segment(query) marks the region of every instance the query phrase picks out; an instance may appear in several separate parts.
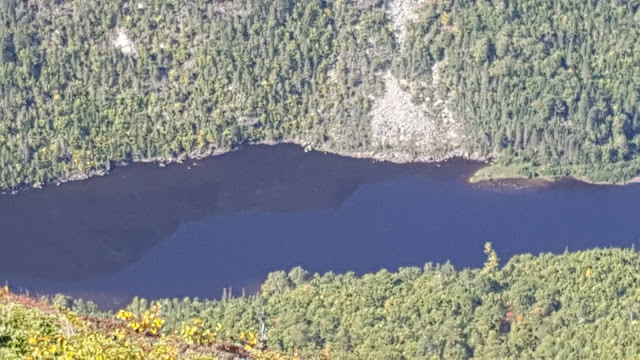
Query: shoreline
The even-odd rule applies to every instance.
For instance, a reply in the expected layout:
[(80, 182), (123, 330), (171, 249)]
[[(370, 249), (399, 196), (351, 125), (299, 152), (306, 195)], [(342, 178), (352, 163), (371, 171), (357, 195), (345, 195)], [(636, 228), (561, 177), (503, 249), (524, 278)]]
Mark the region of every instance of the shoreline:
[(585, 178), (568, 176), (558, 177), (545, 176), (534, 178), (521, 176), (512, 171), (491, 171), (487, 174), (482, 174), (491, 168), (496, 155), (492, 154), (481, 155), (476, 153), (471, 154), (458, 150), (441, 155), (417, 156), (411, 155), (405, 152), (390, 152), (384, 153), (373, 151), (352, 151), (338, 150), (325, 146), (315, 147), (298, 139), (289, 139), (281, 141), (267, 140), (241, 144), (229, 149), (212, 149), (201, 152), (193, 152), (175, 157), (135, 158), (131, 160), (113, 161), (101, 168), (92, 170), (85, 174), (76, 173), (47, 183), (24, 184), (15, 188), (0, 190), (0, 195), (15, 195), (28, 189), (41, 189), (55, 184), (57, 186), (67, 182), (86, 180), (92, 177), (108, 175), (112, 168), (123, 167), (137, 163), (157, 163), (159, 168), (174, 163), (180, 164), (190, 160), (200, 160), (240, 150), (243, 148), (258, 145), (275, 146), (285, 144), (291, 144), (299, 146), (303, 152), (317, 151), (355, 159), (369, 159), (375, 162), (388, 162), (398, 164), (408, 164), (412, 163), (427, 164), (440, 164), (452, 159), (457, 158), (484, 164), (481, 168), (466, 179), (467, 184), (474, 186), (499, 188), (528, 189), (545, 187), (563, 180), (571, 180), (586, 184), (600, 186), (626, 186), (640, 183), (640, 175), (622, 183), (591, 181)]
[(286, 139), (281, 141), (271, 140), (264, 140), (239, 144), (229, 149), (211, 149), (201, 152), (193, 152), (174, 157), (135, 158), (128, 160), (112, 161), (103, 167), (91, 170), (87, 173), (73, 173), (61, 178), (45, 183), (30, 183), (7, 189), (0, 189), (0, 195), (15, 195), (30, 189), (41, 189), (52, 185), (59, 186), (65, 183), (76, 181), (86, 180), (92, 177), (108, 175), (112, 168), (119, 167), (125, 167), (132, 164), (141, 163), (157, 163), (160, 168), (169, 164), (176, 163), (180, 164), (190, 160), (199, 160), (240, 150), (246, 147), (257, 145), (275, 146), (285, 144), (291, 144), (299, 146), (303, 152), (313, 151), (322, 152), (355, 159), (370, 159), (376, 162), (388, 162), (398, 164), (420, 163), (425, 164), (439, 164), (455, 158), (459, 158), (480, 163), (488, 164), (493, 159), (493, 155), (468, 154), (461, 151), (453, 151), (443, 155), (415, 156), (402, 152), (392, 152), (384, 153), (373, 151), (347, 151), (333, 149), (327, 146), (314, 147), (305, 141), (298, 139)]
[[(613, 186), (618, 187), (623, 186), (627, 186), (635, 184), (640, 184), (640, 175), (634, 177), (624, 182), (593, 181), (584, 177), (574, 176), (542, 176), (531, 178), (521, 175), (517, 166), (504, 166), (492, 164), (488, 164), (477, 171), (468, 179), (468, 184), (481, 186), (486, 185), (494, 185), (503, 183), (510, 184), (524, 184), (519, 186), (523, 188), (530, 187), (541, 187), (550, 185), (562, 181), (573, 181), (588, 185), (603, 186)], [(530, 186), (527, 185), (529, 182)]]
[(591, 181), (587, 179), (570, 176), (554, 177), (556, 178), (546, 177), (529, 178), (523, 177), (497, 177), (489, 179), (476, 180), (472, 180), (473, 176), (467, 180), (469, 185), (483, 187), (514, 187), (520, 189), (546, 187), (564, 181), (573, 181), (582, 184), (603, 187), (622, 187), (640, 184), (640, 176), (637, 176), (625, 182), (621, 183), (598, 181)]
[(627, 186), (636, 184), (640, 184), (640, 175), (638, 175), (622, 183), (605, 182), (593, 181), (588, 180), (583, 178), (569, 177), (570, 178), (577, 181), (592, 185), (603, 186)]

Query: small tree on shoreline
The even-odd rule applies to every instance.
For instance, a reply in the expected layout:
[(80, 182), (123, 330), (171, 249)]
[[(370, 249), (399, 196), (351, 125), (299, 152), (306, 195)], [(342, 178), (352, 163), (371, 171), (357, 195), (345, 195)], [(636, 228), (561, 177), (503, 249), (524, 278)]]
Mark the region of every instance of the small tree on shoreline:
[(499, 265), (499, 258), (491, 243), (492, 242), (486, 242), (484, 246), (484, 252), (487, 256), (487, 260), (484, 264), (484, 266), (481, 272), (483, 274), (488, 274), (497, 270)]

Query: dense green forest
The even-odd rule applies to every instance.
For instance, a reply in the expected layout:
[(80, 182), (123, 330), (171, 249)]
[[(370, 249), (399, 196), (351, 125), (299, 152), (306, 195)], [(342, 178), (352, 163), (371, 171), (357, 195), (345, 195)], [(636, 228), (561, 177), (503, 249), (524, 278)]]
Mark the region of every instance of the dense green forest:
[(569, 175), (585, 176), (595, 180), (623, 180), (635, 175), (640, 166), (638, 151), (640, 140), (640, 18), (640, 1), (594, 1), (576, 2), (556, 0), (500, 1), (446, 1), (436, 1), (422, 8), (419, 20), (411, 26), (402, 52), (404, 59), (397, 64), (401, 76), (430, 78), (432, 64), (443, 60), (442, 75), (446, 80), (444, 86), (453, 97), (452, 110), (464, 123), (468, 149), (483, 152), (496, 151), (502, 163), (521, 163), (529, 175)]
[[(341, 1), (165, 1), (118, 2), (108, 1), (35, 1), (3, 0), (0, 9), (0, 41), (3, 45), (0, 77), (0, 187), (7, 188), (23, 184), (77, 176), (94, 170), (107, 168), (115, 161), (173, 157), (208, 153), (215, 149), (227, 149), (235, 144), (260, 140), (301, 139), (325, 141), (326, 128), (342, 122), (348, 124), (343, 135), (328, 141), (336, 148), (358, 148), (367, 140), (356, 134), (366, 134), (366, 112), (369, 105), (363, 93), (383, 86), (373, 73), (389, 59), (393, 41), (391, 32), (385, 27), (385, 14), (381, 6), (356, 5)], [(329, 82), (327, 73), (335, 66), (335, 79)]]
[[(210, 331), (218, 330), (220, 338), (233, 338), (238, 332), (250, 330), (257, 334), (260, 347), (295, 355), (305, 359), (507, 359), (549, 358), (570, 359), (635, 359), (640, 352), (640, 255), (633, 249), (598, 249), (564, 254), (518, 255), (500, 267), (498, 257), (489, 244), (485, 249), (487, 260), (483, 268), (456, 270), (450, 264), (400, 268), (395, 272), (386, 271), (358, 276), (352, 273), (312, 275), (298, 267), (287, 273), (282, 271), (269, 274), (259, 295), (248, 297), (225, 297), (221, 300), (177, 299), (161, 301), (166, 332), (178, 331), (183, 323), (198, 317)], [(94, 306), (82, 301), (70, 302), (59, 296), (57, 302), (81, 312), (100, 314)], [(135, 299), (127, 309), (140, 315), (152, 305), (148, 300)]]
[[(638, 0), (569, 2), (560, 0), (492, 1), (310, 0), (179, 0), (101, 1), (3, 0), (0, 6), (0, 189), (72, 178), (103, 170), (120, 161), (204, 155), (240, 144), (262, 141), (293, 141), (345, 153), (404, 151), (417, 158), (437, 152), (444, 154), (495, 154), (502, 165), (516, 164), (524, 175), (576, 175), (598, 180), (620, 181), (632, 177), (640, 167), (639, 150), (640, 108), (640, 13)], [(373, 139), (371, 126), (378, 101), (391, 86), (390, 74), (411, 97), (412, 104), (427, 110), (445, 103), (460, 141), (445, 150), (416, 146), (420, 138), (393, 145)], [(408, 21), (393, 14), (392, 8), (412, 2)], [(430, 120), (437, 129), (441, 118), (394, 119), (399, 124)]]

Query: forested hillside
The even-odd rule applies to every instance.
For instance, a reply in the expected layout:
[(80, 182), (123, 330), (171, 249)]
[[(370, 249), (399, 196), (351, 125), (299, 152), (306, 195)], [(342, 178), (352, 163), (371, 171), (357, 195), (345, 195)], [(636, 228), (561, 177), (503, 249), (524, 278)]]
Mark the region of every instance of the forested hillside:
[(620, 181), (632, 177), (640, 167), (638, 151), (640, 72), (640, 4), (639, 0), (599, 2), (528, 1), (322, 0), (189, 0), (92, 1), (2, 0), (0, 7), (0, 189), (73, 178), (107, 169), (120, 161), (198, 156), (226, 150), (238, 144), (263, 141), (292, 141), (331, 151), (399, 160), (438, 159), (456, 155), (477, 156), (496, 153), (500, 164), (515, 165), (523, 175), (576, 175), (598, 180)]
[[(521, 359), (525, 358), (594, 359), (631, 359), (640, 355), (640, 255), (632, 249), (599, 249), (559, 255), (545, 254), (536, 257), (529, 255), (516, 256), (500, 267), (496, 253), (487, 245), (488, 260), (483, 268), (456, 270), (450, 264), (403, 268), (393, 273), (384, 270), (359, 277), (352, 273), (312, 275), (299, 268), (269, 274), (260, 295), (246, 298), (224, 298), (221, 302), (190, 299), (161, 301), (165, 332), (179, 331), (183, 323), (195, 318), (202, 320), (204, 329), (217, 332), (220, 339), (233, 339), (238, 333), (249, 330), (261, 335), (261, 321), (265, 326), (261, 336), (256, 337), (259, 347), (283, 352), (306, 359)], [(142, 314), (152, 303), (137, 298), (128, 308), (134, 314)], [(79, 311), (92, 311), (84, 302), (77, 302), (71, 307)]]
[(444, 79), (442, 87), (449, 96), (451, 110), (464, 125), (467, 151), (498, 152), (502, 163), (519, 163), (526, 174), (587, 176), (593, 180), (619, 181), (633, 176), (640, 167), (638, 152), (640, 124), (640, 1), (567, 1), (553, 0), (501, 1), (446, 1), (433, 1), (420, 9), (417, 22), (410, 25), (402, 53), (404, 59), (397, 63), (399, 76), (429, 80), (433, 75), (432, 66), (441, 61), (438, 75)]
[[(7, 188), (23, 183), (42, 182), (85, 174), (92, 170), (108, 168), (113, 161), (175, 157), (186, 154), (206, 154), (215, 149), (228, 149), (235, 144), (260, 140), (298, 139), (327, 142), (337, 149), (362, 148), (367, 136), (366, 112), (369, 106), (365, 92), (374, 93), (384, 86), (373, 73), (376, 69), (387, 65), (393, 41), (381, 6), (333, 1), (165, 1), (35, 1), (3, 0), (0, 9), (0, 41), (3, 45), (0, 75), (0, 187)], [(324, 139), (332, 127), (332, 139)]]

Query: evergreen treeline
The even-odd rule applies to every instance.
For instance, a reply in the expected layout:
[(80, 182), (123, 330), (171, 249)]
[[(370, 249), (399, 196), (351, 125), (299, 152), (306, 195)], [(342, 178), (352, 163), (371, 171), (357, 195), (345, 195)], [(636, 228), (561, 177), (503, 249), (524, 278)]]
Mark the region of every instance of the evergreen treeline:
[[(26, 183), (43, 182), (76, 176), (107, 168), (113, 161), (178, 157), (187, 154), (204, 154), (244, 142), (287, 138), (310, 142), (328, 142), (338, 149), (362, 148), (367, 132), (366, 113), (370, 105), (365, 93), (373, 93), (382, 88), (374, 71), (388, 65), (393, 39), (381, 4), (374, 2), (268, 0), (224, 1), (213, 0), (67, 1), (34, 0), (3, 0), (0, 4), (0, 188), (11, 188)], [(328, 129), (332, 129), (333, 139), (325, 139)]]
[(639, 0), (573, 2), (558, 0), (496, 1), (428, 1), (417, 10), (401, 45), (395, 39), (387, 9), (395, 3), (381, 0), (181, 0), (99, 1), (0, 0), (0, 189), (73, 177), (108, 168), (112, 162), (205, 154), (251, 141), (294, 140), (343, 151), (395, 151), (372, 148), (369, 110), (384, 88), (382, 76), (389, 68), (395, 76), (409, 81), (416, 103), (425, 99), (433, 89), (419, 87), (430, 82), (435, 65), (439, 63), (441, 91), (464, 130), (465, 151), (483, 153), (497, 152), (503, 164), (516, 164), (528, 175), (580, 175), (596, 180), (620, 181), (632, 177), (640, 167), (638, 152), (640, 121), (640, 21)]
[(465, 127), (466, 145), (469, 151), (497, 152), (502, 163), (519, 165), (527, 175), (577, 175), (596, 180), (619, 181), (633, 177), (639, 169), (640, 117), (640, 0), (588, 1), (538, 0), (514, 1), (466, 1), (444, 0), (429, 2), (418, 11), (419, 20), (409, 27), (401, 58), (395, 65), (396, 73), (401, 77), (430, 80), (434, 64), (443, 61), (439, 68), (445, 91), (450, 96), (452, 110)]
[[(221, 301), (206, 301), (191, 299), (161, 301), (167, 332), (178, 329), (181, 323), (195, 317), (202, 319), (210, 329), (222, 325), (221, 337), (232, 337), (248, 328), (260, 334), (261, 321), (265, 326), (261, 338), (262, 346), (298, 355), (306, 359), (468, 359), (472, 358), (503, 359), (507, 358), (614, 359), (632, 358), (640, 353), (640, 255), (632, 249), (598, 249), (560, 255), (544, 254), (536, 257), (529, 255), (516, 256), (500, 269), (495, 252), (487, 246), (488, 261), (483, 268), (457, 271), (450, 264), (402, 268), (393, 273), (384, 270), (359, 277), (351, 273), (340, 275), (332, 273), (310, 275), (301, 268), (269, 274), (259, 296), (234, 298), (227, 296)], [(142, 313), (150, 304), (145, 300), (136, 298), (129, 308), (135, 313)], [(85, 305), (78, 303), (76, 309), (88, 311)]]

